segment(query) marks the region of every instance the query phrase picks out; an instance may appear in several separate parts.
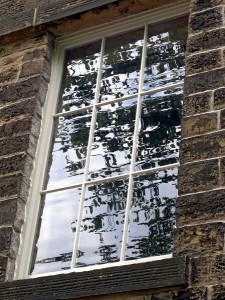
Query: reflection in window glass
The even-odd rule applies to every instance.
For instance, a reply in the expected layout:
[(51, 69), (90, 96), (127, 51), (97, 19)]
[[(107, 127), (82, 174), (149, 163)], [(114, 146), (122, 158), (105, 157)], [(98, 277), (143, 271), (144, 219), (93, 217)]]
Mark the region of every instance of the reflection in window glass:
[(129, 172), (130, 166), (134, 130), (136, 109), (136, 99), (131, 99), (125, 101), (102, 106), (97, 113), (97, 118), (93, 143), (92, 144), (92, 149), (90, 161), (90, 167), (89, 169), (90, 179), (103, 178)]
[(138, 30), (127, 33), (106, 39), (106, 47), (103, 59), (103, 71), (101, 85), (101, 92), (100, 101), (110, 100), (132, 94), (137, 93), (138, 89), (140, 70), (141, 59), (143, 43), (144, 32), (143, 28)]
[(59, 107), (58, 111), (71, 111), (93, 104), (93, 101), (95, 94), (97, 75), (99, 65), (99, 61), (101, 41), (83, 46), (67, 51), (66, 54), (65, 64), (63, 78), (62, 77), (61, 97), (59, 103)]
[(170, 170), (166, 170), (151, 174), (134, 178), (133, 197), (130, 213), (130, 219), (128, 239), (126, 258), (128, 259), (136, 259), (167, 254), (172, 252), (173, 243), (172, 242), (172, 230), (175, 224), (175, 204), (177, 196), (177, 190), (176, 186), (177, 182), (177, 169), (172, 169)]
[(155, 94), (143, 96), (142, 101), (142, 109), (140, 129), (138, 150), (136, 166), (136, 170), (149, 169), (147, 168), (157, 167), (174, 163), (177, 163), (179, 158), (179, 151), (181, 115), (183, 92), (181, 87), (173, 90), (167, 90), (155, 93)]
[(38, 274), (68, 269), (70, 268), (74, 238), (75, 226), (75, 221), (77, 217), (80, 197), (80, 189), (69, 189), (69, 190), (47, 194), (42, 200), (42, 210), (41, 227), (37, 243), (35, 247), (37, 252), (33, 270), (31, 270), (31, 274)]
[(36, 274), (66, 269), (70, 267), (82, 267), (115, 262), (135, 259), (170, 254), (172, 250), (172, 229), (174, 225), (175, 202), (177, 195), (176, 185), (180, 135), (180, 127), (184, 70), (184, 57), (187, 17), (182, 17), (149, 25), (117, 35), (113, 32), (99, 40), (66, 51), (64, 69), (57, 113), (54, 117), (55, 122), (52, 147), (50, 152), (42, 194), (46, 194), (39, 234), (37, 238), (31, 274)]
[(91, 112), (86, 112), (73, 116), (68, 116), (60, 117), (55, 125), (56, 136), (54, 139), (53, 147), (52, 156), (49, 163), (50, 169), (48, 176), (48, 188), (55, 188), (61, 185), (69, 185), (69, 184), (82, 182), (83, 177), (87, 151), (87, 146), (89, 135), (91, 116)]
[(87, 186), (86, 190), (83, 216), (82, 221), (81, 228), (80, 241), (78, 251), (78, 256), (77, 265), (78, 267), (119, 261), (125, 213), (128, 184), (127, 180), (121, 180), (113, 182), (107, 182), (97, 185), (93, 185)]
[(153, 25), (149, 25), (149, 33), (147, 49), (147, 55), (145, 71), (144, 85), (144, 89), (147, 90), (159, 87), (168, 84), (172, 84), (177, 82), (183, 79), (185, 74), (185, 47), (187, 32), (187, 16), (179, 19), (168, 22), (157, 24), (152, 29)]

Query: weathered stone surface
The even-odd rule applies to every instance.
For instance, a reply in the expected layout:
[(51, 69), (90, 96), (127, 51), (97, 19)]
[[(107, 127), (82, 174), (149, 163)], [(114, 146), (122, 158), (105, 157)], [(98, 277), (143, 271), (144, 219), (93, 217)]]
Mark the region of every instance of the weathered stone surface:
[(219, 187), (219, 178), (218, 159), (210, 160), (200, 162), (192, 163), (185, 165), (181, 165), (179, 169), (178, 185), (179, 195), (190, 193), (205, 191), (215, 188)]
[(19, 234), (14, 231), (12, 227), (3, 227), (1, 228), (0, 229), (0, 255), (2, 255), (7, 256), (11, 258), (15, 258), (19, 247)]
[(29, 177), (31, 173), (32, 167), (32, 163), (31, 158), (27, 157), (25, 153), (21, 153), (21, 154), (12, 155), (7, 157), (4, 157), (0, 158), (0, 175), (2, 175), (16, 172), (21, 171), (25, 173), (27, 177)]
[(186, 225), (190, 225), (197, 222), (197, 223), (206, 222), (225, 219), (225, 189), (218, 190), (212, 191), (196, 194), (186, 196), (178, 197), (176, 204), (176, 222), (178, 227)]
[(4, 282), (6, 277), (7, 268), (8, 258), (6, 257), (0, 256), (0, 282)]
[(225, 255), (220, 255), (212, 256), (212, 255), (201, 257), (192, 258), (191, 261), (191, 266), (192, 270), (191, 279), (192, 283), (196, 285), (209, 285), (220, 284), (221, 282), (225, 282)]
[(29, 98), (33, 96), (37, 96), (39, 100), (43, 103), (45, 99), (47, 91), (47, 84), (41, 76), (35, 76), (21, 81), (17, 83), (12, 85), (8, 85), (4, 87), (0, 87), (0, 95), (1, 103), (3, 104), (16, 101), (21, 100), (25, 98)]
[(225, 158), (224, 157), (220, 159), (220, 165), (221, 179), (221, 184), (224, 185), (225, 185)]
[(20, 231), (25, 217), (25, 206), (21, 199), (17, 198), (5, 200), (0, 201), (0, 226), (12, 226), (18, 231)]
[(201, 72), (211, 70), (215, 68), (222, 67), (222, 54), (221, 50), (215, 50), (204, 53), (196, 54), (197, 55), (188, 56), (186, 59), (186, 74), (189, 75), (195, 74)]
[(188, 116), (201, 113), (208, 112), (210, 109), (210, 102), (212, 98), (212, 92), (205, 92), (198, 94), (184, 97), (183, 110), (183, 114), (184, 116)]
[(41, 115), (41, 106), (37, 98), (35, 97), (32, 98), (23, 100), (12, 103), (1, 108), (0, 109), (0, 118), (1, 122), (6, 121), (12, 120), (13, 118), (20, 117), (23, 115), (30, 116), (36, 116), (40, 117)]
[(192, 53), (194, 52), (207, 50), (214, 49), (224, 46), (225, 42), (225, 30), (224, 28), (221, 28), (213, 30), (206, 32), (200, 33), (190, 37), (189, 38), (187, 42), (187, 53)]
[(0, 71), (0, 86), (5, 85), (10, 83), (18, 81), (17, 80), (17, 79), (19, 72), (19, 66), (17, 66), (15, 65), (8, 68), (1, 68)]
[(221, 0), (193, 0), (191, 3), (191, 10), (194, 11), (199, 11), (205, 9), (211, 8), (216, 6), (220, 4), (221, 4)]
[(44, 59), (36, 59), (38, 60), (30, 61), (26, 62), (22, 65), (21, 70), (19, 77), (22, 78), (28, 77), (40, 74), (47, 80), (49, 80), (50, 75), (51, 71), (50, 65), (48, 61)]
[(217, 89), (214, 93), (214, 105), (215, 109), (218, 109), (225, 108), (225, 88), (221, 88)]
[(195, 33), (199, 31), (205, 30), (209, 30), (218, 27), (222, 27), (223, 25), (223, 11), (224, 11), (223, 7), (216, 7), (214, 8), (195, 13), (190, 16), (189, 28), (190, 32)]
[(207, 113), (209, 114), (196, 115), (198, 116), (184, 117), (182, 120), (182, 137), (184, 137), (184, 138), (209, 132), (214, 131), (217, 129), (217, 113)]
[(225, 239), (224, 237), (225, 233), (225, 223), (219, 222), (218, 223), (206, 224), (197, 225), (184, 227), (175, 229), (174, 234), (174, 250), (173, 254), (176, 256), (181, 256), (185, 255), (192, 256), (197, 256), (197, 255), (201, 256), (206, 254), (221, 253), (223, 252)]
[(20, 134), (32, 133), (35, 136), (37, 136), (39, 132), (40, 128), (40, 119), (36, 118), (31, 117), (33, 116), (28, 116), (24, 115), (26, 116), (21, 116), (17, 118), (15, 118), (8, 122), (4, 123), (2, 124), (4, 125), (0, 125), (0, 138), (8, 137), (13, 136)]
[(223, 87), (225, 84), (225, 67), (221, 68), (202, 73), (186, 77), (185, 82), (185, 89), (184, 89), (186, 94), (194, 94), (199, 92), (203, 92), (207, 90), (213, 90), (217, 88)]
[(189, 288), (185, 290), (183, 290), (173, 293), (173, 295), (172, 300), (207, 300), (207, 288), (205, 287), (192, 287), (194, 288)]
[(20, 173), (15, 174), (11, 174), (0, 177), (0, 198), (3, 199), (14, 197), (16, 197), (21, 198), (25, 203), (26, 201), (28, 196), (30, 179), (22, 174), (22, 170)]
[(36, 150), (37, 142), (37, 138), (30, 134), (25, 134), (25, 135), (13, 137), (13, 140), (11, 137), (7, 138), (0, 139), (0, 156), (2, 156), (12, 154), (16, 152), (27, 152), (30, 156), (34, 157)]
[(223, 110), (221, 110), (220, 117), (220, 125), (221, 129), (225, 129), (225, 109)]
[(181, 163), (185, 163), (208, 158), (212, 158), (225, 155), (225, 131), (221, 131), (213, 133), (181, 140), (180, 149), (180, 161)]
[(221, 285), (212, 286), (210, 289), (211, 291), (211, 300), (224, 300), (225, 298), (225, 286), (221, 284)]

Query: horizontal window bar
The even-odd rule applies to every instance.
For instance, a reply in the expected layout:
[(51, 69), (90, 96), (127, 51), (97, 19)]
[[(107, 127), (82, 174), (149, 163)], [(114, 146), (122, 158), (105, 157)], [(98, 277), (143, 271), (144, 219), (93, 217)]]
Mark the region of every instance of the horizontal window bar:
[(116, 180), (123, 179), (129, 177), (130, 173), (133, 176), (139, 176), (147, 174), (154, 173), (160, 171), (171, 169), (177, 167), (179, 167), (179, 163), (176, 163), (172, 164), (159, 167), (153, 168), (149, 168), (145, 170), (136, 171), (119, 175), (110, 177), (87, 181), (76, 184), (69, 185), (53, 189), (49, 189), (41, 191), (40, 192), (41, 195), (54, 192), (61, 191), (74, 188), (81, 187), (82, 187), (82, 184), (86, 185), (97, 184), (106, 182), (110, 182)]
[(140, 92), (141, 93), (136, 93), (122, 97), (113, 99), (108, 101), (98, 103), (84, 107), (80, 108), (76, 110), (58, 113), (53, 115), (54, 118), (64, 116), (74, 115), (88, 110), (93, 108), (94, 106), (96, 107), (100, 107), (106, 105), (111, 104), (122, 101), (127, 100), (134, 98), (136, 98), (140, 95), (142, 96), (146, 95), (150, 95), (155, 93), (170, 89), (172, 89), (183, 86), (183, 81), (180, 81), (180, 82), (172, 84), (167, 85), (149, 90)]

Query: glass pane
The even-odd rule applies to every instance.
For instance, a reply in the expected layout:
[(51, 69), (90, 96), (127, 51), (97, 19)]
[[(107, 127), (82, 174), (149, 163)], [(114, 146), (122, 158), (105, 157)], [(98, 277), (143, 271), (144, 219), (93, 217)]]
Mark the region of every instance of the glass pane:
[(177, 169), (173, 169), (134, 178), (134, 184), (133, 199), (131, 207), (130, 218), (128, 242), (127, 246), (126, 257), (128, 260), (148, 257), (168, 254), (172, 252), (173, 245), (172, 230), (175, 225), (175, 204), (177, 196), (177, 190), (176, 186), (177, 182)]
[(42, 199), (42, 216), (40, 222), (40, 231), (37, 237), (37, 242), (34, 253), (34, 265), (31, 270), (31, 274), (38, 274), (62, 270), (70, 268), (75, 231), (74, 225), (77, 218), (80, 195), (80, 189), (72, 189), (48, 194)]
[(183, 79), (185, 74), (185, 47), (187, 36), (187, 17), (183, 17), (178, 19), (170, 21), (154, 24), (149, 25), (149, 33), (147, 49), (147, 57), (145, 70), (144, 83), (144, 89), (146, 90), (173, 83), (177, 82)]
[(180, 125), (181, 121), (181, 113), (183, 94), (182, 88), (178, 88), (176, 89), (163, 91), (150, 95), (143, 96), (142, 101), (142, 105), (141, 126), (139, 134), (139, 144), (135, 169), (140, 170), (175, 163), (179, 161), (179, 148), (181, 129)]
[(138, 92), (139, 76), (143, 43), (144, 29), (138, 29), (138, 30), (130, 32), (125, 33), (114, 37), (107, 38), (106, 43), (106, 47), (104, 56), (103, 61), (103, 71), (101, 85), (101, 92), (100, 101), (104, 101), (109, 100)]
[(101, 42), (99, 41), (90, 44), (69, 50), (66, 53), (64, 71), (62, 80), (61, 93), (58, 112), (63, 111), (63, 112), (75, 110), (79, 108), (87, 106), (92, 104), (95, 96), (96, 83), (99, 64), (100, 50), (101, 46)]
[(92, 179), (114, 176), (122, 173), (129, 172), (132, 149), (133, 137), (135, 121), (136, 107), (136, 99), (131, 99), (125, 101), (102, 106), (97, 113), (96, 130), (95, 128), (94, 139), (92, 146), (89, 173), (89, 177)]
[(86, 191), (84, 209), (82, 221), (77, 264), (78, 267), (119, 261), (124, 221), (128, 182), (127, 180), (120, 180), (113, 182), (108, 182), (97, 185), (91, 185), (87, 187)]
[(68, 116), (60, 117), (55, 127), (56, 131), (54, 141), (52, 155), (49, 162), (50, 170), (48, 176), (48, 182), (47, 189), (73, 184), (81, 182), (83, 178), (84, 170), (86, 159), (87, 148), (91, 118), (91, 112), (85, 112), (79, 114), (75, 116)]

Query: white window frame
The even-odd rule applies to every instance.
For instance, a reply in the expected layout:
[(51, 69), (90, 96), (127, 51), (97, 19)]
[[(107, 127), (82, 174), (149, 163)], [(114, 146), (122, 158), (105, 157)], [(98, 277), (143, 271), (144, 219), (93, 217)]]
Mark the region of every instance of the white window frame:
[[(151, 24), (185, 15), (189, 12), (190, 0), (184, 0), (133, 16), (124, 18), (122, 21), (116, 21), (98, 26), (72, 34), (57, 40), (55, 49), (52, 60), (52, 73), (46, 100), (43, 109), (42, 127), (37, 150), (34, 162), (34, 168), (32, 173), (30, 190), (26, 210), (26, 217), (22, 233), (20, 249), (16, 264), (15, 279), (31, 278), (56, 274), (61, 273), (79, 272), (94, 269), (113, 266), (120, 266), (126, 264), (143, 263), (147, 261), (156, 260), (172, 257), (172, 254), (128, 261), (122, 261), (114, 263), (109, 263), (105, 265), (99, 265), (56, 272), (46, 273), (39, 275), (28, 275), (30, 263), (32, 255), (33, 242), (35, 237), (40, 201), (37, 201), (37, 195), (41, 195), (42, 185), (52, 140), (53, 116), (56, 116), (57, 102), (61, 84), (63, 69), (65, 51), (72, 48), (106, 37), (141, 27), (147, 26)], [(145, 92), (142, 91), (131, 96), (120, 98), (120, 100), (124, 100), (128, 98), (140, 97), (146, 94), (151, 94), (165, 89), (165, 85), (161, 87)], [(180, 82), (166, 86), (168, 88), (175, 88), (182, 85)], [(153, 168), (151, 172), (159, 171), (161, 169), (166, 169), (167, 165), (162, 167)], [(130, 172), (130, 176), (134, 174), (140, 175), (146, 171)], [(168, 165), (169, 169), (170, 168), (179, 166), (179, 164)], [(128, 214), (126, 213), (125, 223), (128, 222)], [(116, 177), (118, 178), (124, 177), (123, 175)], [(123, 249), (121, 253), (126, 253)]]

